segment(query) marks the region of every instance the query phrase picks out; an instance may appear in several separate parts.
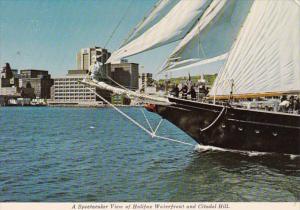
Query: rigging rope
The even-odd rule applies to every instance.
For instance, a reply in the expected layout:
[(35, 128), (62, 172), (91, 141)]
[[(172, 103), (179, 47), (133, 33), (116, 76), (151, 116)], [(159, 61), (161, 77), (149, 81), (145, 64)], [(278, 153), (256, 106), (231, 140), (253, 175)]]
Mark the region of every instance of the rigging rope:
[(154, 134), (157, 132), (154, 132), (151, 125), (145, 114), (143, 109), (140, 109), (143, 114), (144, 117), (149, 127), (153, 134), (154, 133)]
[(125, 19), (125, 17), (128, 13), (129, 9), (131, 6), (133, 2), (133, 0), (131, 0), (130, 4), (128, 6), (123, 15), (119, 21), (109, 37), (104, 46), (105, 49), (113, 37), (119, 27), (124, 19)]
[(150, 11), (151, 12), (149, 12), (143, 17), (142, 21), (139, 22), (129, 33), (127, 37), (123, 42), (121, 46), (121, 47), (128, 43), (128, 40), (133, 37), (131, 37), (136, 31), (145, 21), (150, 15), (158, 6), (163, 0), (160, 0), (160, 1), (156, 3)]
[(163, 120), (164, 119), (161, 119), (154, 132), (155, 135), (157, 131)]
[(211, 124), (206, 127), (202, 129), (200, 127), (200, 131), (202, 132), (208, 129), (214, 125), (218, 120), (221, 116), (226, 108), (225, 107), (224, 105), (220, 113), (219, 114)]
[(156, 132), (163, 119), (161, 119), (161, 120), (156, 128), (155, 132), (151, 132), (145, 128), (145, 127), (140, 124), (135, 120), (125, 113), (118, 108), (114, 105), (112, 104), (99, 94), (95, 91), (89, 87), (87, 85), (86, 88), (88, 89), (96, 95), (102, 100), (112, 107), (113, 108), (123, 116), (126, 118), (138, 127), (144, 131), (148, 134), (153, 138), (161, 139), (170, 141), (187, 145), (192, 146), (194, 146), (195, 145), (185, 142), (170, 138), (157, 135), (156, 136)]

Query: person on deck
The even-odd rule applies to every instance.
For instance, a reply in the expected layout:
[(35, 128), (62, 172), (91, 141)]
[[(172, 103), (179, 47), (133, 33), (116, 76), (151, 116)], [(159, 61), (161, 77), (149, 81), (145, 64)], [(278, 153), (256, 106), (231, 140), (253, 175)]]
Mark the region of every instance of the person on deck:
[(300, 114), (300, 102), (298, 97), (295, 102), (295, 110), (296, 114)]
[(206, 87), (205, 91), (205, 95), (206, 97), (209, 92), (209, 88), (207, 87)]
[(196, 92), (194, 86), (195, 85), (192, 85), (189, 92), (187, 93), (191, 95), (191, 98), (194, 102), (196, 99)]
[(99, 76), (101, 76), (102, 72), (101, 73), (102, 69), (102, 64), (100, 62), (96, 61), (95, 62), (95, 63), (90, 66), (90, 70), (89, 70), (91, 78), (92, 79), (97, 79), (95, 80), (99, 79)]
[(286, 96), (283, 96), (281, 99), (281, 103), (279, 105), (279, 111), (283, 112), (287, 112), (288, 110), (288, 108), (290, 105), (289, 101), (288, 101)]
[(175, 97), (179, 97), (179, 88), (177, 84), (175, 84), (171, 92), (171, 94)]
[(204, 85), (200, 85), (202, 86), (199, 86), (199, 100), (201, 100), (205, 97), (207, 93)]
[(179, 92), (182, 92), (182, 97), (183, 99), (187, 99), (188, 90), (188, 86), (186, 85), (185, 84)]
[(295, 105), (294, 101), (295, 103), (294, 98), (294, 96), (290, 96), (289, 100), (289, 104), (288, 111), (289, 113), (293, 113), (293, 112), (295, 108), (294, 105)]

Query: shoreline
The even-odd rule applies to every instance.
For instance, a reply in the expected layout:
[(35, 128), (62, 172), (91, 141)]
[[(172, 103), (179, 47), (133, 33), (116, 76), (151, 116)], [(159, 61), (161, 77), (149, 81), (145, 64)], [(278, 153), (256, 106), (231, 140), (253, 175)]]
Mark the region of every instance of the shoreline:
[[(0, 108), (5, 107), (57, 107), (74, 108), (112, 108), (111, 106), (106, 104), (102, 105), (64, 105), (60, 104), (62, 105), (41, 105), (43, 106), (37, 105), (23, 105), (25, 106), (19, 105), (12, 105), (0, 106)], [(128, 108), (131, 107), (143, 107), (143, 105), (115, 105), (113, 106), (120, 107)]]

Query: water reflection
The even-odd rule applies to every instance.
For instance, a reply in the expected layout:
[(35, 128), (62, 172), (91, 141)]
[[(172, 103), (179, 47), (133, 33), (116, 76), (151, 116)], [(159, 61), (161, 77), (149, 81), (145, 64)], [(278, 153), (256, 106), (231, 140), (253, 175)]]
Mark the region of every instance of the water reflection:
[(194, 151), (190, 153), (190, 162), (185, 168), (168, 173), (166, 180), (172, 180), (162, 189), (176, 189), (170, 197), (169, 201), (235, 201), (300, 201), (300, 182), (299, 157), (291, 160), (289, 156), (277, 155), (250, 156), (224, 151), (206, 151), (204, 152)]

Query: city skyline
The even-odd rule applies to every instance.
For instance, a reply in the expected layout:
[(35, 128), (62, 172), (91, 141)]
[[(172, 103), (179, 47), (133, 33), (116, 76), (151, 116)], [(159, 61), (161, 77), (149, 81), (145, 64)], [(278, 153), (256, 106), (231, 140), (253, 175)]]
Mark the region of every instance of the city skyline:
[[(86, 1), (63, 1), (53, 0), (39, 1), (35, 0), (17, 1), (0, 0), (2, 11), (0, 15), (1, 22), (0, 39), (0, 61), (2, 65), (7, 62), (11, 63), (12, 68), (21, 69), (28, 68), (49, 70), (53, 76), (63, 76), (68, 69), (76, 69), (76, 54), (81, 48), (94, 47), (96, 46), (105, 48), (112, 52), (117, 49), (126, 38), (129, 33), (142, 19), (152, 8), (157, 1), (155, 0), (126, 0), (122, 1), (118, 0)], [(140, 54), (135, 56), (129, 57), (129, 62), (140, 63), (140, 72), (147, 72), (156, 73), (159, 68), (177, 43), (176, 42), (169, 45)], [(219, 68), (212, 65), (210, 68), (209, 65), (204, 73), (213, 72)]]

